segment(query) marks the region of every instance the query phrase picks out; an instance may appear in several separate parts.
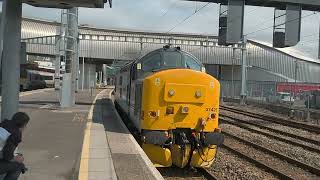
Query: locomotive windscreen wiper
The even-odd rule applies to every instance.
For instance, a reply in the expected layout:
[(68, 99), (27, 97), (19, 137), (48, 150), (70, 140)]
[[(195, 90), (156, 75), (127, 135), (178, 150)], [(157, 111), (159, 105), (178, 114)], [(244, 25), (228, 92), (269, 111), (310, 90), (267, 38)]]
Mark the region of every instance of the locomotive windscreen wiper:
[(185, 67), (164, 67), (160, 68), (152, 70), (152, 72), (157, 72), (163, 70), (174, 69), (181, 68), (185, 69)]

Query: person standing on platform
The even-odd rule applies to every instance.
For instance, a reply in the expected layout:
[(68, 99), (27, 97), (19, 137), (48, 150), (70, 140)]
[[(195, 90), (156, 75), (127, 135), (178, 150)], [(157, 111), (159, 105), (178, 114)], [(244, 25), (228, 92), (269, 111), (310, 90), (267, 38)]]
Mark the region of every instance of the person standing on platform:
[(21, 143), (22, 139), (22, 133), (28, 123), (30, 119), (26, 113), (22, 112), (19, 112), (14, 114), (11, 120), (5, 120), (0, 123), (0, 179), (3, 178), (3, 180), (17, 180), (21, 173), (24, 173), (26, 170), (24, 163), (24, 157), (20, 154), (15, 152), (19, 143)]

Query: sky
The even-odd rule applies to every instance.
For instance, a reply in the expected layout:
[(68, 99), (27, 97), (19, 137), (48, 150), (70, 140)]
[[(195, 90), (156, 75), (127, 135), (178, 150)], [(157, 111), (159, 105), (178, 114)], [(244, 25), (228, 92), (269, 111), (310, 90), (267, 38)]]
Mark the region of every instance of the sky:
[[(188, 33), (218, 35), (218, 27), (219, 5), (211, 3), (200, 10), (195, 14), (195, 11), (207, 4), (206, 3), (177, 0), (113, 0), (113, 8), (110, 9), (107, 2), (104, 9), (99, 9), (79, 8), (79, 23), (101, 28), (111, 29), (142, 30), (161, 32), (166, 32), (172, 29), (171, 32), (175, 32)], [(245, 34), (250, 33), (247, 38), (268, 43), (272, 42), (273, 9), (269, 8), (248, 6), (245, 8), (244, 29)], [(290, 49), (305, 56), (317, 58), (318, 46), (320, 14), (308, 11), (303, 11), (302, 16), (301, 41), (298, 45)], [(27, 5), (23, 5), (23, 16), (41, 19), (60, 21), (60, 10), (56, 9), (38, 8)], [(182, 23), (184, 19), (193, 14), (194, 15)]]

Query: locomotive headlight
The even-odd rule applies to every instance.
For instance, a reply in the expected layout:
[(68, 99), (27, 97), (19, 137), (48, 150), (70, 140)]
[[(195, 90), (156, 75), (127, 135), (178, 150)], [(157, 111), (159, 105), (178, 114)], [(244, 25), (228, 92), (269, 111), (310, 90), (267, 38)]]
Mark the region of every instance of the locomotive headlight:
[(149, 116), (153, 118), (157, 117), (157, 112), (155, 111), (150, 111), (149, 114)]
[(189, 113), (189, 107), (185, 106), (184, 105), (181, 109), (181, 113), (185, 114)]
[(149, 113), (148, 113), (151, 118), (155, 118), (160, 116), (160, 110), (156, 110), (158, 111), (149, 111)]
[(195, 94), (196, 97), (199, 98), (203, 95), (202, 94), (201, 91), (197, 90)]
[(212, 114), (211, 112), (209, 117), (212, 119), (215, 119), (216, 116), (215, 113), (212, 112)]
[(170, 96), (173, 96), (175, 93), (176, 92), (172, 89), (170, 89), (168, 93), (169, 93)]
[(166, 109), (166, 114), (174, 114), (174, 107), (172, 106), (168, 106)]

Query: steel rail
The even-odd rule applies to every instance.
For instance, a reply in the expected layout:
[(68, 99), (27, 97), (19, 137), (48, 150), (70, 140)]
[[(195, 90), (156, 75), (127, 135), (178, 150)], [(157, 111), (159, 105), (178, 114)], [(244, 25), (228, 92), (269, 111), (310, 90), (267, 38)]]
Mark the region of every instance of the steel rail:
[(243, 123), (248, 124), (264, 129), (277, 133), (288, 136), (294, 138), (304, 141), (320, 146), (320, 141), (308, 138), (298, 135), (286, 132), (276, 129), (272, 128), (262, 125), (259, 124), (254, 122), (251, 122), (237, 118), (227, 115), (221, 114), (220, 112), (219, 116), (222, 117), (230, 118), (230, 119)]
[(217, 180), (220, 178), (217, 177), (212, 173), (208, 170), (203, 168), (197, 168), (197, 169), (206, 179), (211, 180)]
[(262, 162), (258, 161), (257, 160), (252, 158), (237, 150), (223, 143), (222, 148), (224, 148), (236, 155), (244, 159), (258, 167), (265, 170), (266, 171), (276, 176), (277, 176), (282, 179), (294, 180), (295, 179), (286, 174), (277, 170), (272, 167), (269, 166)]
[(306, 130), (315, 133), (320, 134), (320, 126), (316, 125), (312, 125), (304, 123), (293, 121), (288, 120), (286, 119), (260, 113), (244, 111), (244, 110), (237, 109), (224, 106), (220, 106), (220, 109), (236, 113), (259, 119), (276, 123), (288, 126)]
[(252, 128), (248, 126), (243, 123), (239, 122), (234, 122), (226, 119), (220, 118), (219, 117), (219, 122), (222, 122), (234, 125), (247, 130), (254, 133), (260, 134), (265, 136), (270, 137), (277, 140), (290, 144), (301, 147), (305, 149), (316, 153), (320, 153), (320, 149), (316, 148), (291, 140), (280, 137), (267, 132), (263, 132), (263, 131)]
[(223, 132), (223, 134), (236, 140), (242, 143), (246, 144), (262, 151), (278, 158), (293, 164), (300, 168), (310, 172), (316, 175), (320, 176), (320, 169), (317, 168), (294, 159), (285, 155), (272, 150), (254, 143), (243, 139), (241, 138), (226, 132)]

